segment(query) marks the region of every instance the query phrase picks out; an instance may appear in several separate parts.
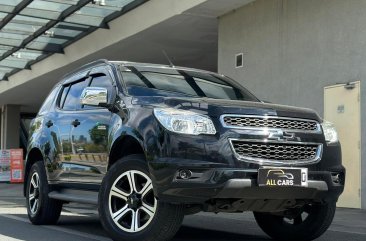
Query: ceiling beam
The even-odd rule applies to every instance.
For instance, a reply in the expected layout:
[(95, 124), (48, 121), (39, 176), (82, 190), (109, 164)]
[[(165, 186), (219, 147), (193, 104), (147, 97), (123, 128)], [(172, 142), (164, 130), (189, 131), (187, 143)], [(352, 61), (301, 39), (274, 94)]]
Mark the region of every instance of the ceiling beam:
[[(109, 27), (104, 21), (99, 25), (93, 25), (86, 23), (81, 23), (65, 22), (66, 23), (70, 23), (82, 26), (89, 27), (96, 27), (100, 28), (109, 29)], [(34, 15), (23, 13), (19, 13), (16, 15), (20, 16), (36, 18), (44, 20), (50, 21), (54, 20), (52, 18), (48, 18), (43, 16), (37, 16), (35, 17)], [(7, 14), (9, 13), (0, 9), (0, 13), (7, 13)], [(26, 23), (22, 23), (20, 24), (24, 24)], [(15, 21), (14, 21), (14, 22), (18, 23)]]
[(108, 16), (104, 18), (103, 22), (107, 24), (109, 22), (115, 19), (132, 10), (138, 6), (148, 1), (149, 0), (135, 0), (124, 6), (121, 10), (111, 14)]
[[(57, 44), (47, 44), (46, 47), (42, 48), (28, 47), (24, 48), (27, 50), (31, 50), (41, 52), (44, 54), (49, 53), (64, 53), (62, 46)], [(3, 46), (12, 47), (14, 48), (18, 46), (6, 44), (0, 44)], [(9, 51), (11, 51), (10, 49)], [(9, 57), (8, 55), (7, 57)]]
[[(66, 22), (64, 22), (57, 24), (57, 28), (62, 29), (68, 30), (72, 30), (84, 32), (85, 31), (89, 28), (90, 28), (90, 26), (77, 23), (79, 24), (76, 24), (80, 26), (68, 25), (64, 23)], [(83, 26), (85, 27), (82, 27)]]

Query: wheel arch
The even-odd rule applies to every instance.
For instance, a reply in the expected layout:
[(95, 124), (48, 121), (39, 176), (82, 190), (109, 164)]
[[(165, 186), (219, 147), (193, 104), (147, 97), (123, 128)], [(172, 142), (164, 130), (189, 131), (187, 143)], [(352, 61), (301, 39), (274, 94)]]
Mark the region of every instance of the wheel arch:
[(113, 144), (110, 150), (109, 160), (107, 170), (109, 170), (112, 165), (121, 158), (122, 158), (129, 155), (136, 154), (141, 154), (145, 156), (146, 157), (145, 149), (143, 147), (142, 143), (136, 138), (130, 135), (125, 135), (127, 136), (122, 136), (116, 139)]

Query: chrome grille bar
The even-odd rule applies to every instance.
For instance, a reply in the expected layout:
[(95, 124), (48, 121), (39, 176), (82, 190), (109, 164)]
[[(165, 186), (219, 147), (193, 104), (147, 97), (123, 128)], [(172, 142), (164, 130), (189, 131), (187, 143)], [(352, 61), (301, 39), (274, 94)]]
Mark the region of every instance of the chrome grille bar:
[(284, 131), (301, 132), (308, 133), (320, 133), (321, 129), (320, 125), (317, 121), (308, 119), (290, 118), (286, 117), (268, 116), (241, 115), (226, 114), (228, 115), (222, 115), (220, 119), (223, 126), (227, 128), (246, 129), (262, 129), (266, 128), (271, 129), (280, 129)]
[(253, 140), (229, 139), (231, 147), (237, 159), (248, 162), (264, 165), (295, 165), (310, 164), (315, 163), (319, 161), (322, 155), (323, 145), (318, 143), (287, 142), (281, 142), (281, 143), (273, 141), (273, 142)]

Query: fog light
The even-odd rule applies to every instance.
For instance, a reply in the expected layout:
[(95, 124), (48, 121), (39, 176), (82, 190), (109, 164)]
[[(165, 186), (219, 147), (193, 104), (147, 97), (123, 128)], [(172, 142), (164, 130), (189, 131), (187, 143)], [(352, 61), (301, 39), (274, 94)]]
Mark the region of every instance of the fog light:
[(335, 174), (333, 175), (332, 176), (332, 181), (337, 184), (341, 183), (340, 182), (340, 174)]
[(332, 182), (336, 184), (343, 184), (344, 176), (344, 174), (342, 173), (331, 173)]
[(193, 173), (189, 170), (180, 170), (178, 174), (179, 178), (187, 180), (185, 179), (187, 179), (191, 178), (192, 174)]

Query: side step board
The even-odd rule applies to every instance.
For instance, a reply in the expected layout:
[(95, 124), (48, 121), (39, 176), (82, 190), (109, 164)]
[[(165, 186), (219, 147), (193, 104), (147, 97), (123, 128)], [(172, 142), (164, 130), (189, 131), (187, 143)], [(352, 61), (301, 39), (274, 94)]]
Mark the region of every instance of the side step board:
[(97, 205), (98, 203), (98, 192), (92, 191), (77, 190), (63, 189), (59, 189), (61, 190), (53, 191), (48, 194), (49, 198), (65, 201), (70, 202), (83, 203), (88, 204), (92, 204)]

